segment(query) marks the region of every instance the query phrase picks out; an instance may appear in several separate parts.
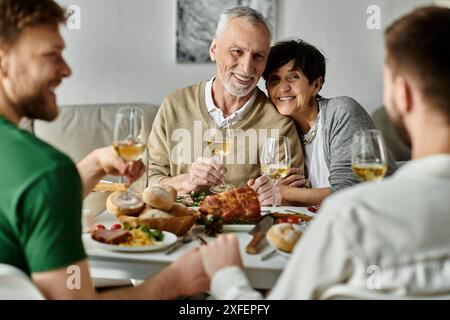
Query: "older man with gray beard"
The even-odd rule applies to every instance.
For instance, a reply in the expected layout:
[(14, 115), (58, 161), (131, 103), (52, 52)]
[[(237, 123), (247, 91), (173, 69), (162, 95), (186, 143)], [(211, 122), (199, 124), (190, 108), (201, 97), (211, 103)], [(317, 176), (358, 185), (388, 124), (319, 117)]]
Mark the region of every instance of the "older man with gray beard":
[[(207, 190), (212, 186), (220, 185), (224, 180), (235, 186), (246, 185), (250, 179), (260, 177), (259, 154), (264, 138), (278, 133), (289, 138), (292, 151), (292, 167), (291, 174), (303, 175), (303, 155), (298, 136), (290, 118), (280, 115), (263, 92), (257, 88), (257, 84), (265, 68), (271, 40), (271, 28), (269, 24), (259, 12), (247, 7), (236, 7), (226, 11), (221, 15), (215, 36), (210, 47), (210, 57), (216, 64), (216, 74), (211, 80), (176, 91), (165, 98), (156, 117), (149, 140), (150, 159), (148, 171), (150, 184), (172, 185), (181, 193), (188, 193), (192, 191)], [(238, 143), (233, 146), (231, 154), (222, 164), (208, 156), (208, 130), (212, 124), (222, 129), (228, 123), (243, 144)], [(252, 186), (258, 186), (258, 181), (254, 185), (252, 180)]]

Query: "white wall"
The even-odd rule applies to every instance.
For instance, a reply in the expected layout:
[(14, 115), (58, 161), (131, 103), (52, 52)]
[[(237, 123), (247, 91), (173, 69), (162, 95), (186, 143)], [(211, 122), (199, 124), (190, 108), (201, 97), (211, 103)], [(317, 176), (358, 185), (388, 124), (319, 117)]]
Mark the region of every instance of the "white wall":
[[(175, 28), (176, 0), (57, 0), (62, 6), (77, 5), (81, 8), (82, 20), (81, 30), (62, 30), (67, 46), (65, 56), (72, 68), (73, 76), (66, 80), (59, 90), (59, 104), (114, 102), (147, 102), (159, 104), (165, 95), (178, 88), (209, 79), (215, 71), (214, 65), (193, 65), (175, 64)], [(370, 112), (382, 104), (383, 29), (396, 17), (405, 13), (417, 5), (430, 3), (428, 0), (279, 0), (276, 41), (288, 37), (302, 38), (323, 50), (328, 60), (327, 80), (322, 93), (326, 96), (349, 95), (355, 98)], [(382, 30), (368, 30), (366, 24), (368, 16), (366, 12), (368, 5), (377, 4), (381, 9)]]

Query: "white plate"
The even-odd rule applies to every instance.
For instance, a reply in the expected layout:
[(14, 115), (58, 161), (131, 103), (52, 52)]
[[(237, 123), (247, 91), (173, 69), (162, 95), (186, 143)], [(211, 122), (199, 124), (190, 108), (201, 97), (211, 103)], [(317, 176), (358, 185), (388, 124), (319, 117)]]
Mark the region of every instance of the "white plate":
[(281, 256), (285, 258), (290, 259), (290, 258), (292, 255), (293, 254), (277, 249), (276, 248), (277, 253)]
[(249, 224), (224, 224), (223, 227), (223, 231), (226, 232), (248, 232), (255, 227), (255, 225)]
[[(223, 224), (223, 232), (248, 232), (256, 225), (247, 224)], [(197, 230), (201, 232), (204, 232), (205, 228), (204, 229), (204, 225), (197, 225)]]
[(266, 236), (266, 239), (270, 246), (271, 247), (275, 250), (276, 250), (278, 255), (282, 256), (288, 259), (291, 257), (291, 253), (283, 251), (279, 249), (269, 241), (269, 240)]
[(170, 232), (162, 231), (164, 235), (163, 241), (157, 242), (153, 245), (149, 246), (137, 246), (133, 247), (127, 246), (122, 246), (103, 243), (95, 240), (91, 238), (90, 239), (95, 246), (99, 248), (112, 251), (127, 252), (140, 252), (155, 251), (160, 250), (169, 246), (174, 243), (177, 239), (176, 235)]

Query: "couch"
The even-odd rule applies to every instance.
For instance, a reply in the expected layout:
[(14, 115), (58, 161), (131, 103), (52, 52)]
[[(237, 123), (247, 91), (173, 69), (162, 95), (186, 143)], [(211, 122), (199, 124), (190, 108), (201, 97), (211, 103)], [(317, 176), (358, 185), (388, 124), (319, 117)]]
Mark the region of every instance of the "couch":
[(81, 105), (69, 105), (61, 106), (58, 118), (54, 122), (34, 121), (32, 129), (37, 136), (67, 154), (76, 163), (93, 150), (100, 147), (111, 145), (113, 142), (113, 137), (115, 118), (115, 114), (121, 107), (130, 106), (141, 107), (144, 111), (147, 130), (150, 130), (159, 107), (158, 105), (138, 103), (131, 103), (127, 104), (103, 104)]
[(377, 109), (373, 112), (371, 116), (376, 126), (383, 134), (384, 139), (388, 148), (389, 149), (394, 160), (400, 165), (407, 161), (411, 159), (411, 149), (402, 141), (398, 135), (387, 114), (386, 109), (382, 106)]

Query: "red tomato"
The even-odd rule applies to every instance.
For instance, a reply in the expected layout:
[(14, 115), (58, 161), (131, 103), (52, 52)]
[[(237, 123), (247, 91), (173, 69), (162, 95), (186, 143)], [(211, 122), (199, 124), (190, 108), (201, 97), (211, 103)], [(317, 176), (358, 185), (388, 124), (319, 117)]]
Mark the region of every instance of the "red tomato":
[(298, 224), (299, 222), (299, 218), (295, 216), (290, 216), (287, 218), (287, 222), (293, 224)]
[(98, 230), (104, 230), (105, 228), (105, 226), (101, 224), (99, 224), (95, 226), (95, 229)]
[(312, 212), (315, 213), (316, 213), (318, 209), (317, 206), (310, 206), (312, 207), (308, 207), (307, 209)]
[(287, 218), (279, 217), (281, 218), (277, 218), (275, 222), (277, 224), (289, 222), (287, 220)]
[(115, 224), (111, 226), (111, 230), (121, 229), (122, 225), (121, 227), (121, 224)]

